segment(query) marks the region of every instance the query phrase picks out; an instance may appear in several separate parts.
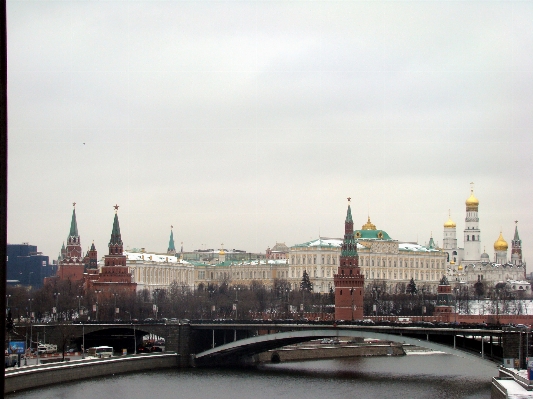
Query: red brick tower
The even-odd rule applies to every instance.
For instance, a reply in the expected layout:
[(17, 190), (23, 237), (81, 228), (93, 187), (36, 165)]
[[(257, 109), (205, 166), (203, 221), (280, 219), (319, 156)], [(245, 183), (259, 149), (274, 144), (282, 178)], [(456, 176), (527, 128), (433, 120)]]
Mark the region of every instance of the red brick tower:
[(69, 235), (67, 239), (67, 245), (65, 249), (63, 244), (63, 247), (61, 251), (61, 256), (58, 262), (58, 268), (55, 276), (60, 280), (64, 280), (79, 281), (83, 280), (83, 274), (85, 268), (80, 239), (78, 232), (75, 208), (76, 203), (74, 201), (73, 206), (73, 210)]
[[(126, 257), (123, 253), (123, 244), (121, 236), (118, 218), (118, 205), (115, 205), (115, 216), (110, 241), (108, 245), (109, 249), (109, 254), (104, 256), (104, 264), (100, 269), (96, 280), (89, 279), (88, 288), (97, 290), (105, 294), (121, 291), (135, 291), (136, 287), (136, 283), (132, 282), (132, 276), (126, 264)], [(94, 253), (96, 256), (96, 249)]]
[(437, 304), (435, 307), (433, 315), (436, 316), (440, 316), (442, 321), (450, 322), (453, 316), (455, 316), (454, 309), (454, 303), (455, 305), (454, 297), (451, 291), (451, 287), (446, 277), (447, 276), (443, 276), (438, 287)]
[(364, 277), (361, 273), (358, 262), (357, 244), (354, 238), (353, 222), (350, 204), (350, 198), (348, 198), (348, 205), (347, 214), (345, 222), (345, 231), (338, 270), (338, 273), (334, 275), (335, 295), (335, 320), (358, 320), (363, 318), (363, 301)]

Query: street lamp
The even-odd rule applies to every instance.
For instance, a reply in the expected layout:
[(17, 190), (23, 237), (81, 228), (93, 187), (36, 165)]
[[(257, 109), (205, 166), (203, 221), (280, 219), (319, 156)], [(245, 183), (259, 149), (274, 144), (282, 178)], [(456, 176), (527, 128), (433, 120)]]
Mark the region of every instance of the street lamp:
[(83, 297), (84, 296), (78, 295), (76, 297), (78, 300), (78, 319), (80, 315), (80, 302)]
[(356, 290), (353, 288), (354, 287), (350, 288), (351, 302), (351, 320), (353, 323), (354, 319), (354, 301), (353, 292)]
[(9, 298), (12, 296), (9, 294), (7, 295), (6, 296), (6, 315), (7, 315), (9, 307)]
[(424, 317), (426, 312), (425, 299), (424, 294), (426, 289), (424, 288), (422, 288), (422, 317), (422, 321), (424, 321)]
[(32, 328), (33, 324), (32, 319), (32, 306), (33, 298), (29, 298), (28, 300), (29, 304), (29, 311), (30, 329), (30, 344), (29, 342), (30, 348), (30, 352), (31, 354), (32, 340)]
[(237, 309), (238, 303), (238, 292), (242, 289), (239, 287), (233, 287), (234, 291), (235, 289), (235, 294), (236, 294), (234, 307), (235, 313), (235, 318), (237, 321), (238, 317), (238, 307)]
[(378, 310), (378, 305), (379, 295), (381, 290), (380, 287), (374, 287), (373, 286), (372, 291), (374, 295), (374, 305), (373, 305), (376, 318), (377, 318)]
[(113, 319), (114, 321), (116, 320), (116, 316), (118, 312), (117, 311), (117, 304), (116, 306), (117, 297), (118, 293), (113, 293), (114, 299)]
[(56, 301), (56, 305), (55, 309), (56, 315), (56, 321), (59, 321), (59, 314), (58, 301), (60, 294), (60, 292), (55, 292), (54, 294)]
[(153, 310), (155, 317), (156, 321), (157, 319), (158, 311), (157, 302), (159, 293), (161, 290), (160, 288), (156, 288), (155, 290), (154, 288), (154, 299), (155, 301)]
[(95, 290), (96, 298), (96, 321), (98, 321), (99, 304), (98, 299), (98, 294), (102, 291), (100, 290)]

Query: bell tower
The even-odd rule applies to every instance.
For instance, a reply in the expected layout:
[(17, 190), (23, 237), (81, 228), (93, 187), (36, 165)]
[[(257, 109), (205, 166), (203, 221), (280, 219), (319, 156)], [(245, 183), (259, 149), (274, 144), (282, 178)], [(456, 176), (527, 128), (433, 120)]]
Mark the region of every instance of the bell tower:
[(359, 266), (359, 259), (357, 251), (357, 244), (354, 238), (353, 222), (350, 203), (351, 198), (348, 198), (348, 207), (345, 222), (345, 232), (343, 240), (339, 265), (337, 273), (334, 275), (335, 295), (335, 320), (357, 320), (363, 318), (363, 299), (364, 279)]
[(481, 256), (479, 220), (478, 214), (479, 200), (474, 195), (473, 183), (471, 183), (471, 196), (465, 201), (466, 209), (466, 213), (464, 235), (464, 261), (479, 261)]

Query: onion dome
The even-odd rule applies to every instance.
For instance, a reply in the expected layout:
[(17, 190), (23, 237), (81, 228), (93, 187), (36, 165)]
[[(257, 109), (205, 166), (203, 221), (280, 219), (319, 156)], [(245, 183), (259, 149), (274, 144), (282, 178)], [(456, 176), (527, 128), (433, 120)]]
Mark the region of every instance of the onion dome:
[(454, 265), (455, 263), (455, 261), (453, 260), (449, 262), (451, 263), (450, 264)]
[(463, 266), (461, 265), (459, 265), (458, 268), (459, 271), (462, 271), (463, 270)]
[(486, 261), (488, 262), (490, 257), (489, 256), (485, 251), (482, 255), (481, 253), (481, 259), (482, 261)]
[(362, 226), (361, 230), (376, 230), (376, 226), (375, 225), (371, 223), (370, 218), (368, 215), (368, 221)]
[(500, 231), (500, 235), (498, 239), (494, 244), (494, 250), (497, 251), (507, 251), (508, 247), (508, 244), (504, 239), (501, 232)]
[(477, 211), (478, 209), (479, 204), (479, 200), (475, 197), (473, 193), (473, 189), (472, 188), (470, 197), (465, 201), (467, 211)]
[(450, 217), (447, 222), (444, 223), (444, 227), (447, 228), (456, 228), (456, 224)]

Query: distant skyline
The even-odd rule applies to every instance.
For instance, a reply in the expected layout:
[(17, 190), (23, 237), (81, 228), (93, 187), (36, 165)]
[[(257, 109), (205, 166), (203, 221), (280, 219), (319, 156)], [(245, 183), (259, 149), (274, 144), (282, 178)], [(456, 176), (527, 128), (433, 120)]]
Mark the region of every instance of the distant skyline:
[(261, 252), (281, 241), (289, 246), (319, 237), (343, 237), (347, 197), (351, 197), (354, 224), (357, 229), (369, 218), (395, 240), (427, 243), (431, 235), (440, 245), (449, 210), (456, 224), (458, 243), (462, 247), (466, 200), (472, 183), (479, 202), (481, 245), (493, 260), (493, 246), (501, 231), (510, 248), (517, 219), (526, 263), (533, 250), (533, 217), (530, 204), (533, 192), (533, 2), (504, 1), (366, 2), (187, 2), (159, 1), (53, 2), (8, 0), (8, 120), (9, 126), (8, 243), (29, 242), (54, 260), (69, 232), (72, 203), (76, 202), (78, 228), (84, 250), (94, 241), (100, 256), (106, 254), (116, 203), (125, 248), (143, 247), (150, 251), (166, 252), (172, 224), (177, 250), (183, 241), (184, 250), (225, 247)]

